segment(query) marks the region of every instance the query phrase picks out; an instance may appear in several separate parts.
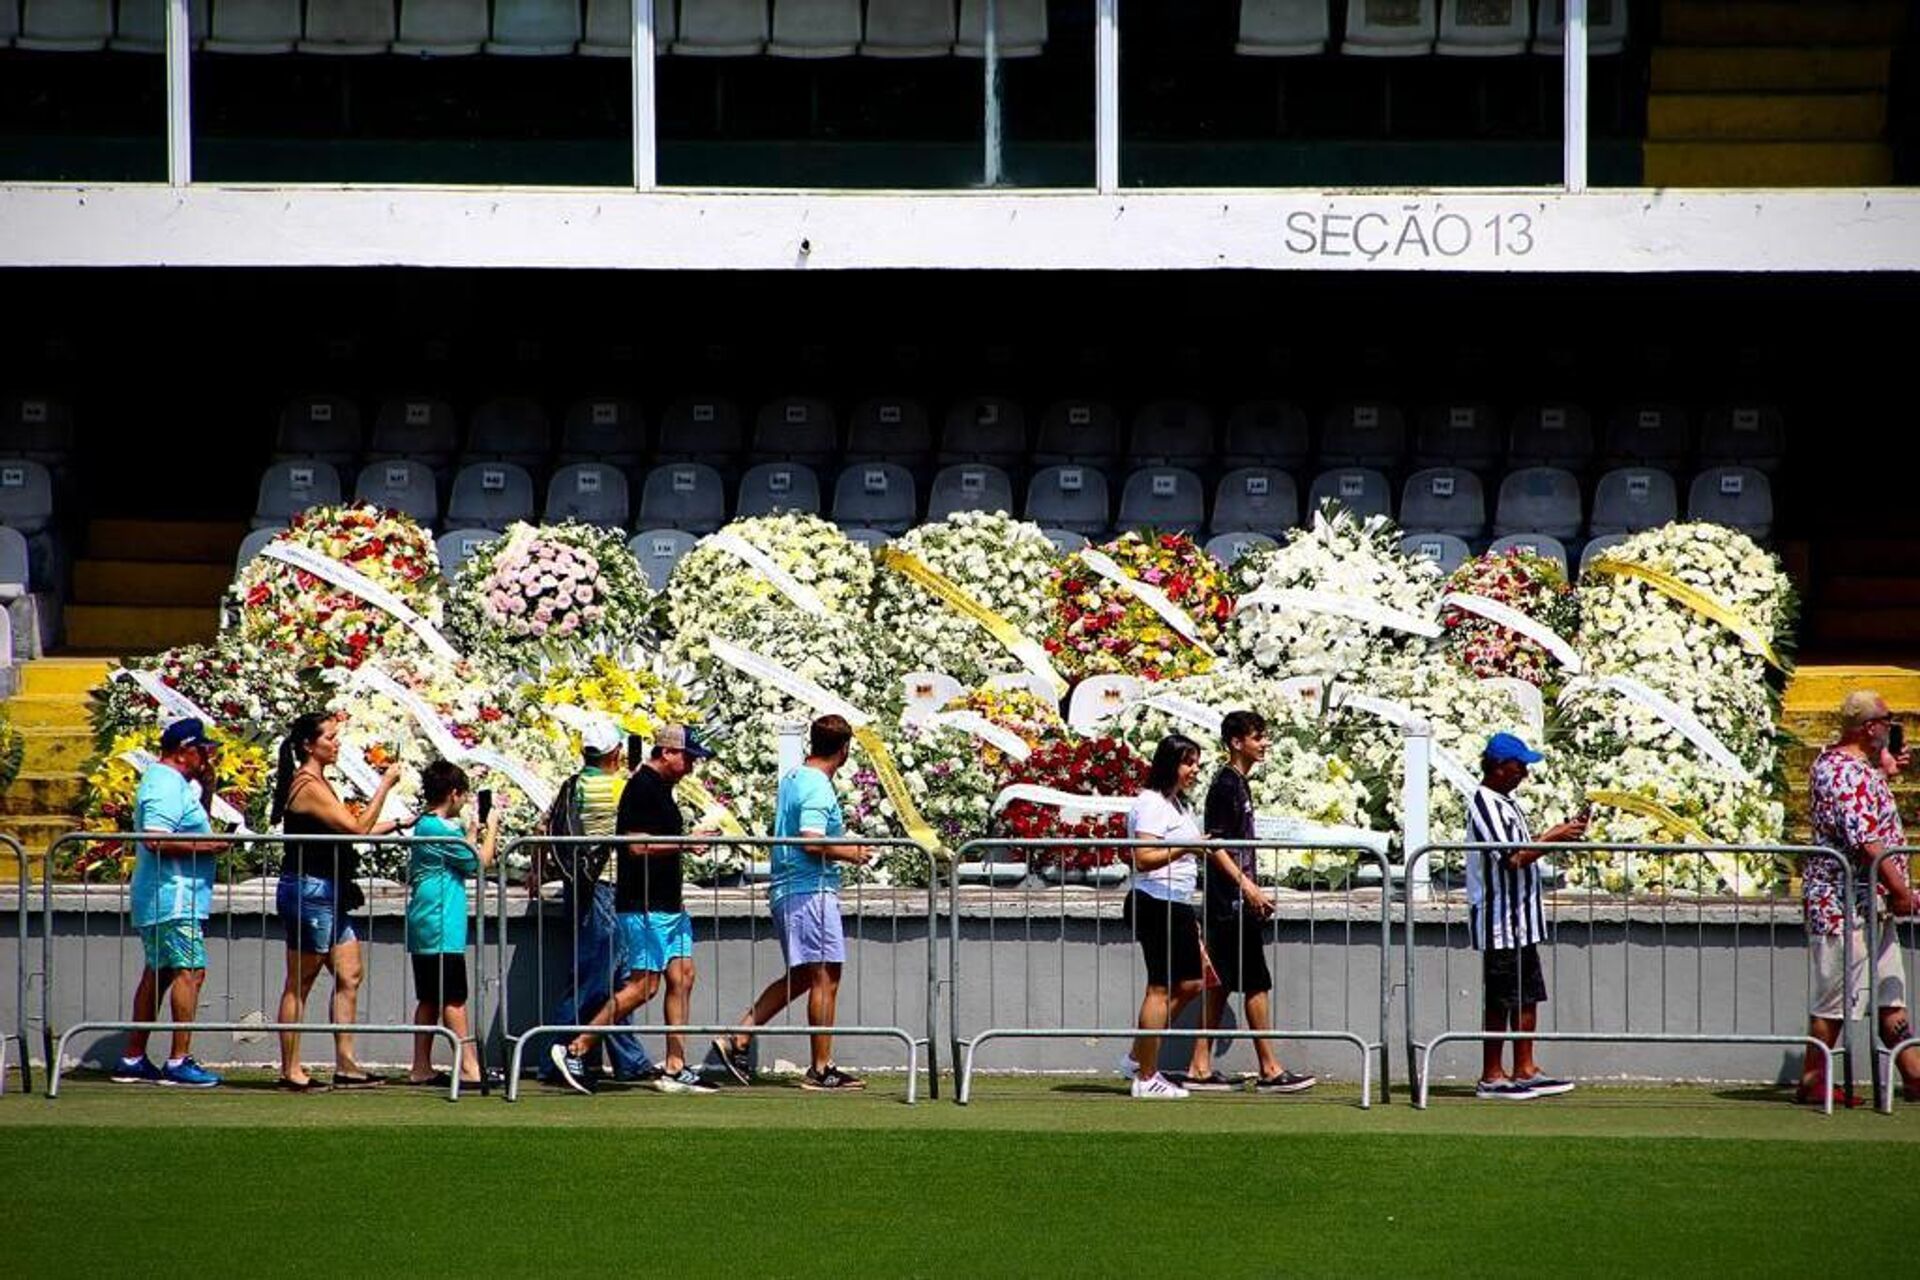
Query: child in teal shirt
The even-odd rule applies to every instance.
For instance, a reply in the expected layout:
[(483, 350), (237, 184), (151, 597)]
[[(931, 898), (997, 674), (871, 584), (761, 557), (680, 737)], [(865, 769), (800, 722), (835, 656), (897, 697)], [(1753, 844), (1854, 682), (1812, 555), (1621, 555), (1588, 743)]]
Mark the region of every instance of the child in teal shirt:
[[(465, 952), (467, 941), (467, 899), (463, 881), (493, 864), (500, 811), (489, 814), (476, 851), (469, 826), (460, 816), (472, 792), (465, 771), (445, 760), (436, 760), (422, 772), (423, 801), (427, 809), (413, 826), (413, 835), (436, 841), (411, 845), (408, 875), (410, 888), (406, 932), (418, 1000), (414, 1020), (417, 1025), (444, 1025), (462, 1039), (462, 1082), (478, 1084), (481, 1077), (476, 1049), (470, 1035), (466, 1011), (469, 992)], [(433, 1035), (417, 1035), (410, 1083), (446, 1087), (450, 1080), (432, 1066)]]

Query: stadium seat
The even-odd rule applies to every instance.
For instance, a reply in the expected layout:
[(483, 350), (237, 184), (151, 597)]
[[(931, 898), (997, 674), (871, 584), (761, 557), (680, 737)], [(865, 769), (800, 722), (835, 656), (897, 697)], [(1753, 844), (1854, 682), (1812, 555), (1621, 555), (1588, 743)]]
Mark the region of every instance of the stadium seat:
[[(165, 51), (167, 0), (118, 0), (115, 34), (110, 46), (114, 51), (135, 53), (158, 54)], [(193, 47), (199, 49), (208, 36), (210, 24), (210, 0), (193, 0), (190, 6), (190, 34)], [(0, 45), (6, 42), (0, 34)]]
[(8, 601), (28, 593), (32, 586), (28, 544), (24, 535), (12, 527), (0, 526), (0, 601)]
[(377, 412), (368, 448), (369, 459), (400, 457), (417, 459), (438, 471), (448, 467), (457, 448), (457, 426), (453, 410), (446, 402), (430, 398), (418, 397), (384, 401)]
[[(580, 55), (598, 57), (627, 57), (631, 51), (633, 13), (630, 0), (587, 0), (582, 40), (577, 51)], [(664, 51), (671, 48), (677, 36), (676, 8), (673, 0), (653, 0), (655, 51)]]
[(667, 528), (647, 529), (637, 534), (629, 541), (629, 548), (640, 562), (646, 574), (649, 585), (656, 591), (663, 589), (677, 564), (698, 542), (694, 534), (682, 530)]
[(206, 52), (245, 55), (274, 55), (292, 53), (303, 34), (301, 0), (221, 0), (212, 13), (209, 34), (203, 46)]
[(887, 545), (892, 539), (892, 535), (885, 530), (862, 526), (842, 527), (841, 532), (852, 542), (871, 551), (877, 550)]
[(1052, 542), (1056, 550), (1063, 555), (1070, 555), (1089, 545), (1090, 541), (1087, 536), (1072, 530), (1056, 528), (1044, 528), (1040, 531)]
[(1244, 555), (1255, 548), (1276, 546), (1278, 542), (1272, 537), (1259, 531), (1233, 531), (1215, 534), (1205, 545), (1205, 550), (1217, 561), (1224, 566), (1230, 568)]
[(49, 529), (54, 513), (54, 493), (51, 473), (45, 465), (25, 458), (0, 458), (0, 524), (14, 529), (25, 535), (37, 534)]
[(1205, 489), (1198, 475), (1190, 469), (1170, 466), (1158, 466), (1136, 470), (1129, 475), (1123, 487), (1117, 524), (1120, 530), (1152, 530), (1163, 533), (1178, 532), (1196, 538), (1206, 526)]
[(1637, 404), (1619, 408), (1608, 421), (1604, 452), (1605, 460), (1612, 465), (1632, 463), (1676, 469), (1684, 464), (1690, 455), (1690, 425), (1685, 411), (1669, 405)]
[(473, 462), (460, 468), (454, 477), (446, 509), (446, 521), (449, 526), (501, 530), (514, 521), (531, 521), (535, 514), (534, 484), (526, 469), (513, 462)]
[(1529, 0), (1440, 0), (1436, 53), (1445, 56), (1515, 56), (1526, 53), (1532, 25)]
[(1687, 511), (1689, 520), (1706, 521), (1735, 528), (1759, 541), (1766, 541), (1772, 532), (1773, 506), (1770, 481), (1764, 473), (1753, 467), (1723, 466), (1708, 469), (1695, 476), (1690, 486)]
[(684, 397), (669, 405), (662, 415), (658, 451), (659, 460), (709, 460), (725, 465), (745, 451), (745, 437), (739, 409), (731, 401), (707, 396)]
[(93, 52), (105, 49), (113, 33), (112, 0), (24, 0), (15, 45), (24, 50), (51, 52)]
[(242, 540), (237, 552), (235, 562), (236, 573), (247, 566), (277, 535), (285, 531), (284, 527), (268, 527), (249, 531)]
[(1406, 431), (1404, 417), (1397, 408), (1375, 402), (1341, 405), (1330, 411), (1324, 418), (1319, 458), (1324, 467), (1360, 467), (1387, 470), (1399, 465), (1406, 451)]
[(310, 458), (328, 462), (340, 470), (351, 467), (357, 460), (361, 446), (361, 423), (359, 409), (351, 400), (335, 396), (308, 396), (290, 402), (282, 409), (276, 434), (275, 459)]
[(1483, 404), (1457, 403), (1425, 408), (1418, 414), (1413, 455), (1415, 467), (1453, 466), (1484, 473), (1497, 467), (1503, 455), (1503, 432), (1491, 407)]
[(1281, 57), (1318, 56), (1325, 52), (1331, 37), (1330, 0), (1241, 0), (1236, 53), (1245, 56)]
[(601, 462), (624, 469), (638, 465), (644, 451), (644, 425), (638, 409), (632, 402), (613, 396), (580, 399), (569, 407), (563, 422), (558, 461), (563, 464), (590, 461)]
[(1594, 536), (1616, 533), (1633, 533), (1674, 521), (1678, 515), (1676, 489), (1672, 476), (1664, 470), (1646, 467), (1625, 467), (1610, 471), (1601, 476), (1595, 489), (1589, 532)]
[(1349, 467), (1325, 471), (1316, 476), (1309, 489), (1308, 516), (1316, 513), (1329, 501), (1345, 507), (1357, 516), (1392, 515), (1391, 491), (1385, 475), (1377, 469)]
[(1228, 468), (1264, 466), (1295, 472), (1304, 469), (1312, 457), (1307, 419), (1297, 406), (1277, 400), (1261, 400), (1238, 405), (1229, 413), (1221, 463)]
[(392, 47), (392, 53), (408, 56), (460, 57), (477, 55), (482, 51), (490, 35), (488, 0), (400, 0), (399, 34)]
[(1578, 405), (1556, 402), (1528, 406), (1516, 412), (1510, 430), (1508, 453), (1508, 464), (1515, 467), (1546, 466), (1582, 472), (1592, 465), (1595, 452), (1595, 443), (1590, 415)]
[(436, 547), (443, 577), (450, 581), (456, 578), (465, 561), (476, 551), (501, 535), (497, 528), (461, 528), (446, 532), (436, 539)]
[(912, 474), (900, 465), (881, 462), (845, 467), (835, 485), (832, 516), (835, 522), (845, 526), (860, 526), (895, 534), (905, 533), (913, 524), (917, 510), (917, 496)]
[(1047, 529), (1061, 529), (1091, 537), (1103, 535), (1109, 526), (1111, 512), (1107, 483), (1103, 472), (1082, 466), (1053, 466), (1038, 470), (1029, 482), (1024, 516)]
[(19, 33), (20, 23), (19, 5), (12, 0), (0, 0), (0, 49), (10, 47)]
[(1214, 429), (1212, 417), (1204, 407), (1194, 402), (1181, 400), (1162, 400), (1145, 405), (1134, 414), (1130, 431), (1128, 458), (1134, 466), (1166, 466), (1198, 469), (1210, 466), (1214, 455)]
[(1612, 548), (1626, 541), (1629, 535), (1621, 533), (1604, 535), (1589, 541), (1583, 549), (1580, 558), (1579, 572), (1584, 575), (1591, 563)]
[(1566, 469), (1551, 467), (1528, 467), (1509, 472), (1502, 480), (1497, 497), (1494, 530), (1497, 537), (1519, 534), (1544, 534), (1563, 540), (1579, 536), (1583, 520), (1582, 494), (1578, 478)]
[(804, 463), (776, 462), (758, 464), (748, 468), (740, 481), (734, 514), (736, 518), (761, 516), (784, 511), (819, 515), (822, 509), (820, 484), (815, 471)]
[(929, 491), (926, 517), (929, 522), (940, 521), (959, 511), (981, 511), (1014, 514), (1015, 508), (1011, 481), (1005, 471), (989, 464), (958, 464), (941, 469), (935, 476)]
[[(1046, 0), (998, 0), (996, 7), (997, 56), (1006, 59), (1038, 57), (1043, 53), (1049, 34)], [(973, 58), (985, 57), (986, 0), (961, 0), (957, 37), (952, 51), (956, 56)]]
[(60, 399), (35, 394), (7, 398), (0, 415), (0, 454), (29, 458), (57, 470), (72, 459), (75, 449), (74, 421), (71, 405)]
[(1224, 475), (1216, 488), (1210, 527), (1216, 532), (1255, 532), (1277, 536), (1299, 524), (1299, 504), (1296, 484), (1290, 475), (1277, 469), (1264, 467), (1240, 467)]
[(1110, 405), (1095, 401), (1071, 399), (1054, 402), (1046, 409), (1040, 421), (1033, 459), (1036, 466), (1075, 464), (1111, 469), (1116, 465), (1122, 452), (1122, 429), (1118, 415)]
[(583, 36), (580, 0), (493, 0), (491, 37), (484, 47), (489, 55), (551, 57), (571, 55)]
[(1785, 430), (1783, 417), (1777, 408), (1763, 404), (1715, 408), (1705, 416), (1699, 448), (1699, 461), (1704, 466), (1747, 466), (1769, 474), (1777, 470), (1785, 450)]
[(931, 422), (926, 409), (917, 401), (893, 397), (877, 397), (862, 401), (854, 410), (849, 421), (845, 457), (847, 463), (874, 461), (894, 462), (921, 473), (930, 464), (934, 450)]
[(976, 461), (993, 463), (1011, 471), (1025, 463), (1027, 448), (1025, 413), (1017, 403), (1001, 397), (984, 396), (963, 400), (950, 407), (945, 419), (939, 458), (941, 464)]
[(1570, 573), (1570, 563), (1567, 548), (1561, 540), (1550, 535), (1534, 533), (1508, 535), (1494, 540), (1489, 547), (1489, 553), (1524, 552), (1557, 562), (1563, 573)]
[(1342, 53), (1355, 56), (1422, 56), (1432, 52), (1436, 26), (1435, 0), (1356, 0), (1349, 4)]
[(369, 463), (359, 472), (353, 498), (358, 502), (367, 502), (408, 515), (424, 526), (431, 526), (437, 522), (439, 511), (437, 483), (430, 467), (423, 462), (409, 459), (389, 459)]
[(1405, 534), (1399, 544), (1402, 553), (1412, 558), (1433, 563), (1442, 575), (1449, 575), (1472, 557), (1466, 542), (1457, 536), (1437, 531), (1418, 531)]
[(794, 461), (817, 467), (829, 465), (838, 450), (838, 423), (832, 407), (824, 400), (808, 397), (785, 397), (762, 406), (756, 418), (751, 454), (757, 459)]
[(545, 469), (553, 451), (552, 428), (546, 412), (536, 400), (518, 397), (507, 397), (486, 401), (475, 410), (470, 421), (465, 456), (468, 461), (508, 461), (535, 472)]
[(252, 520), (252, 528), (286, 526), (293, 516), (311, 507), (338, 504), (341, 498), (341, 483), (336, 468), (330, 464), (316, 460), (274, 462), (264, 472), (259, 483), (256, 504)]
[[(1587, 12), (1589, 57), (1611, 56), (1624, 52), (1628, 31), (1628, 0), (1588, 0)], [(1565, 16), (1565, 0), (1537, 0), (1537, 15), (1532, 50), (1536, 55), (1562, 57)]]
[(868, 0), (865, 36), (859, 52), (865, 56), (881, 58), (926, 58), (947, 56), (956, 40), (953, 0)]
[(304, 34), (298, 46), (299, 52), (324, 55), (361, 56), (385, 54), (397, 36), (393, 0), (307, 0)]
[(624, 470), (612, 463), (589, 462), (571, 464), (558, 469), (549, 481), (542, 519), (550, 524), (570, 520), (615, 529), (626, 529), (630, 513), (629, 485)]
[(773, 0), (771, 38), (766, 47), (766, 54), (776, 57), (807, 59), (841, 58), (853, 56), (857, 52), (862, 36), (861, 0)]
[(1485, 536), (1487, 524), (1486, 502), (1481, 482), (1474, 472), (1458, 467), (1437, 467), (1418, 471), (1409, 476), (1403, 488), (1399, 512), (1400, 522), (1408, 528), (1446, 533), (1467, 541), (1475, 541)]
[(717, 57), (753, 57), (762, 53), (770, 34), (766, 0), (682, 0), (677, 37), (671, 45), (673, 54), (684, 56)]
[(669, 527), (696, 533), (707, 533), (718, 529), (726, 520), (725, 491), (720, 473), (711, 466), (699, 463), (675, 463), (655, 467), (645, 476), (636, 523), (642, 528)]

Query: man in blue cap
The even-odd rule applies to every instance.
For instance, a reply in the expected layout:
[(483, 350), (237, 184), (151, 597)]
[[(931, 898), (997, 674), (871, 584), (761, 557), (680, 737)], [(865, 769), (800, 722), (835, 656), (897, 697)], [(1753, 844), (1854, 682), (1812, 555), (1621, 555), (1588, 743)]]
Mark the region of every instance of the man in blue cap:
[[(136, 841), (135, 866), (130, 889), (132, 918), (142, 940), (145, 964), (134, 998), (133, 1021), (154, 1022), (162, 995), (170, 990), (174, 1022), (189, 1025), (195, 1018), (206, 967), (204, 921), (209, 915), (218, 854), (228, 846), (221, 840)], [(201, 788), (211, 791), (213, 745), (201, 720), (187, 717), (171, 724), (161, 733), (160, 758), (143, 773), (135, 797), (134, 829), (144, 834), (212, 834)], [(207, 1088), (221, 1084), (220, 1077), (202, 1068), (190, 1055), (191, 1032), (183, 1028), (172, 1033), (171, 1052), (164, 1068), (156, 1068), (147, 1056), (148, 1032), (130, 1032), (126, 1052), (110, 1076), (116, 1082)]]
[[(1588, 827), (1584, 816), (1555, 826), (1535, 837), (1512, 794), (1543, 757), (1515, 735), (1502, 732), (1490, 737), (1482, 756), (1482, 782), (1469, 803), (1468, 842), (1485, 847), (1465, 853), (1472, 945), (1483, 954), (1484, 1030), (1491, 1032), (1534, 1032), (1538, 1005), (1548, 998), (1537, 949), (1546, 936), (1539, 861), (1548, 851), (1531, 846), (1582, 840)], [(1503, 1067), (1502, 1040), (1483, 1041), (1483, 1069), (1475, 1093), (1480, 1098), (1521, 1101), (1571, 1092), (1573, 1083), (1545, 1075), (1534, 1061), (1532, 1040), (1514, 1039), (1512, 1074)]]

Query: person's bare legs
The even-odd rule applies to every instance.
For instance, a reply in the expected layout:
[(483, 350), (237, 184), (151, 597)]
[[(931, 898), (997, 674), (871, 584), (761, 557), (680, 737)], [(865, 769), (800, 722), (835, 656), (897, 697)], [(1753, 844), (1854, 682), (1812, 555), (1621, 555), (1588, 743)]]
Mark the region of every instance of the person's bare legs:
[[(144, 966), (132, 1001), (132, 1020), (136, 1022), (151, 1022), (156, 1020), (158, 987), (155, 971), (150, 967)], [(148, 1051), (150, 1032), (137, 1030), (129, 1032), (124, 1053), (126, 1058), (145, 1057)]]
[[(1883, 1047), (1889, 1048), (1912, 1035), (1907, 1009), (1898, 1007), (1880, 1009), (1879, 1020)], [(1905, 1088), (1909, 1093), (1920, 1090), (1920, 1047), (1909, 1047), (1895, 1059), (1895, 1067), (1902, 1077)]]
[[(1499, 1082), (1509, 1078), (1503, 1063), (1505, 1042), (1497, 1039), (1483, 1040), (1483, 1066), (1480, 1079), (1484, 1082)], [(1504, 1009), (1487, 1009), (1483, 1017), (1483, 1030), (1489, 1032), (1505, 1032), (1511, 1029), (1510, 1012)]]
[[(1202, 990), (1202, 981), (1198, 978), (1180, 982), (1170, 992), (1166, 987), (1149, 985), (1142, 1001), (1139, 1025), (1144, 1032), (1164, 1030)], [(1159, 1036), (1143, 1035), (1134, 1040), (1133, 1054), (1138, 1078), (1144, 1080), (1151, 1078), (1157, 1071)]]
[[(764, 1026), (776, 1017), (803, 993), (811, 993), (814, 981), (812, 971), (819, 966), (812, 964), (792, 966), (786, 973), (774, 979), (766, 986), (743, 1016), (740, 1025), (747, 1027)], [(750, 1033), (726, 1037), (728, 1046), (736, 1052), (743, 1051), (752, 1040)]]
[[(1222, 986), (1204, 992), (1201, 1026), (1202, 1030), (1213, 1030), (1222, 1027), (1230, 993)], [(1203, 1036), (1193, 1041), (1193, 1050), (1188, 1069), (1190, 1078), (1204, 1078), (1212, 1073), (1212, 1036)]]
[[(586, 1025), (607, 1026), (622, 1020), (651, 1000), (659, 988), (661, 975), (652, 971), (635, 970), (630, 972), (627, 979), (608, 1001), (603, 1002), (600, 1008)], [(601, 1037), (591, 1033), (585, 1033), (575, 1038), (568, 1046), (568, 1053), (584, 1058), (591, 1053)]]
[(466, 1004), (447, 1004), (441, 1011), (445, 1026), (458, 1037), (461, 1043), (461, 1081), (467, 1084), (478, 1084), (481, 1080), (481, 1070), (476, 1046), (470, 1033)]
[[(664, 1003), (665, 1021), (670, 1026), (685, 1026), (689, 1020), (691, 1000), (695, 979), (693, 962), (690, 957), (679, 957), (669, 960), (665, 976), (666, 992)], [(686, 1038), (684, 1033), (669, 1033), (666, 1038), (666, 1054), (663, 1065), (669, 1075), (675, 1074), (686, 1066)]]
[[(1246, 994), (1243, 1001), (1245, 1020), (1249, 1030), (1262, 1031), (1272, 1030), (1271, 994), (1268, 990)], [(1257, 1038), (1252, 1041), (1258, 1062), (1260, 1079), (1271, 1079), (1283, 1073), (1285, 1068), (1271, 1039)]]
[[(199, 1001), (206, 974), (204, 969), (171, 970), (171, 1003), (174, 1022), (182, 1024), (191, 1024), (196, 1018)], [(184, 1026), (172, 1033), (170, 1061), (182, 1059), (191, 1052), (192, 1031)]]
[[(335, 1024), (349, 1025), (357, 1020), (357, 996), (363, 974), (360, 942), (356, 939), (336, 943), (329, 954), (329, 964), (333, 977), (333, 989), (330, 1000), (330, 1018)], [(353, 1032), (338, 1032), (334, 1035), (336, 1074), (365, 1075), (357, 1061)]]
[[(1801, 1097), (1818, 1101), (1823, 1092), (1832, 1088), (1831, 1079), (1822, 1076), (1829, 1058), (1810, 1049), (1804, 1054), (1799, 1093)], [(1809, 1019), (1809, 1035), (1832, 1049), (1838, 1042), (1842, 1025), (1840, 1020), (1814, 1016)]]
[[(326, 955), (302, 952), (289, 948), (287, 952), (286, 977), (276, 1019), (283, 1024), (296, 1024), (304, 1020), (306, 1003), (318, 974), (327, 961)], [(281, 1077), (296, 1085), (303, 1085), (310, 1079), (299, 1059), (300, 1032), (280, 1032), (281, 1056)]]
[[(1541, 1073), (1533, 1055), (1534, 1042), (1529, 1039), (1518, 1039), (1513, 1042), (1513, 1079), (1518, 1080), (1527, 1080)], [(1519, 1009), (1514, 1030), (1531, 1034), (1537, 1028), (1537, 1004), (1526, 1004)]]
[[(837, 997), (842, 967), (839, 963), (822, 963), (813, 965), (808, 997), (808, 1019), (812, 1026), (833, 1026), (837, 1009)], [(823, 1074), (832, 1064), (832, 1036), (828, 1034), (814, 1034), (810, 1039), (812, 1066), (815, 1074)]]
[[(436, 1036), (424, 1033), (414, 1036), (414, 1057), (409, 1079), (415, 1083), (423, 1083), (432, 1078), (434, 1071), (432, 1064), (432, 1047)], [(418, 1026), (438, 1026), (440, 1011), (437, 1006), (425, 1000), (417, 1002), (413, 1020)]]

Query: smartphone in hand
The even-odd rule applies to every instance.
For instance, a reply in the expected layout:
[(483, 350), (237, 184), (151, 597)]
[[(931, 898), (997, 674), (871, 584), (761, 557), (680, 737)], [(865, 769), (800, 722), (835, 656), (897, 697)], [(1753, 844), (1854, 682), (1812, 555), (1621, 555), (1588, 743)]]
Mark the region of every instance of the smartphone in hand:
[(477, 793), (477, 816), (480, 824), (485, 826), (491, 814), (493, 803), (493, 791), (489, 788), (482, 788)]

